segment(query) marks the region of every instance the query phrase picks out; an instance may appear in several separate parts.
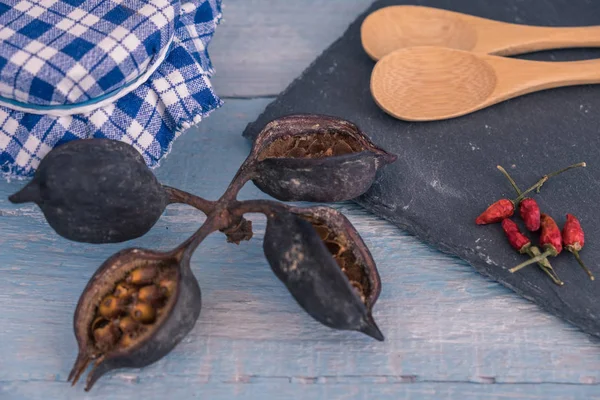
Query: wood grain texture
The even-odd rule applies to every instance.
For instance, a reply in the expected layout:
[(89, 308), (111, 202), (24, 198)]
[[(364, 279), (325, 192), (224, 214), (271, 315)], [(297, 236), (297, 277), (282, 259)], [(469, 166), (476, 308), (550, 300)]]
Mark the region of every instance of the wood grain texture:
[[(387, 338), (380, 344), (357, 333), (337, 332), (322, 326), (305, 315), (271, 272), (262, 254), (261, 241), (264, 234), (264, 218), (253, 215), (255, 238), (238, 246), (226, 243), (222, 234), (213, 234), (201, 245), (191, 263), (203, 290), (203, 309), (198, 323), (189, 336), (164, 359), (142, 370), (122, 370), (103, 377), (88, 395), (79, 383), (74, 389), (65, 381), (77, 351), (71, 325), (75, 304), (88, 279), (105, 258), (129, 245), (168, 250), (189, 236), (203, 220), (202, 214), (186, 206), (169, 206), (160, 221), (145, 237), (124, 244), (92, 245), (73, 243), (58, 237), (45, 222), (37, 207), (10, 205), (5, 198), (22, 186), (23, 182), (1, 183), (0, 190), (0, 301), (3, 308), (0, 332), (0, 400), (59, 399), (199, 398), (216, 400), (241, 399), (495, 399), (600, 399), (600, 348), (595, 340), (476, 273), (466, 263), (436, 251), (388, 223), (349, 203), (335, 205), (349, 217), (371, 250), (383, 279), (383, 292), (373, 312)], [(217, 71), (214, 81), (221, 96), (258, 96), (278, 93), (344, 30), (347, 24), (371, 2), (367, 0), (304, 1), (297, 4), (282, 0), (225, 0), (225, 18), (210, 49)], [(162, 182), (214, 199), (222, 193), (250, 148), (241, 137), (242, 129), (264, 109), (271, 99), (230, 100), (197, 128), (191, 129), (176, 141), (172, 153), (155, 172)], [(268, 198), (250, 183), (242, 192), (241, 198)]]
[(600, 26), (564, 27), (550, 27), (508, 23), (436, 8), (408, 5), (399, 5), (386, 7), (370, 14), (364, 21), (361, 27), (361, 39), (363, 47), (373, 60), (377, 60), (397, 49), (413, 46), (440, 46), (480, 53), (508, 56), (544, 50), (571, 47), (591, 47), (600, 46)]
[(344, 32), (350, 23), (371, 4), (372, 0), (316, 0), (298, 1), (276, 0), (224, 0), (223, 20), (209, 46), (209, 51), (216, 70), (212, 81), (220, 96), (231, 97), (252, 97), (277, 95), (294, 79), (320, 54)]
[[(161, 220), (145, 237), (120, 245), (90, 245), (68, 242), (52, 232), (35, 206), (11, 206), (5, 198), (22, 186), (22, 182), (0, 183), (0, 225), (1, 229), (0, 298), (3, 320), (0, 332), (0, 399), (53, 399), (161, 397), (169, 395), (217, 399), (302, 398), (354, 399), (379, 398), (451, 399), (508, 398), (557, 399), (594, 398), (600, 391), (600, 348), (597, 341), (474, 272), (468, 264), (438, 252), (351, 203), (334, 205), (348, 216), (368, 245), (379, 268), (384, 286), (373, 313), (387, 339), (382, 344), (357, 333), (333, 331), (315, 322), (303, 312), (272, 273), (262, 253), (265, 219), (253, 214), (255, 238), (238, 246), (226, 243), (222, 234), (213, 234), (200, 247), (192, 260), (192, 268), (203, 290), (203, 310), (195, 329), (165, 358), (142, 370), (122, 370), (103, 377), (89, 394), (84, 394), (81, 384), (72, 389), (65, 380), (77, 351), (70, 321), (79, 295), (93, 271), (110, 255), (124, 247), (139, 246), (166, 250), (175, 246), (195, 230), (205, 217), (188, 206), (170, 205)], [(162, 182), (214, 199), (221, 194), (250, 148), (239, 136), (244, 126), (261, 112), (269, 99), (231, 100), (196, 129), (190, 130), (175, 143), (172, 154), (156, 172)], [(250, 183), (241, 191), (242, 198), (268, 198)]]
[(386, 55), (374, 65), (370, 83), (371, 94), (378, 105), (389, 114), (399, 119), (410, 121), (433, 121), (453, 118), (465, 115), (516, 97), (535, 92), (560, 87), (600, 83), (600, 60), (592, 60), (565, 62), (546, 62), (522, 60), (443, 47), (419, 46), (398, 49)]

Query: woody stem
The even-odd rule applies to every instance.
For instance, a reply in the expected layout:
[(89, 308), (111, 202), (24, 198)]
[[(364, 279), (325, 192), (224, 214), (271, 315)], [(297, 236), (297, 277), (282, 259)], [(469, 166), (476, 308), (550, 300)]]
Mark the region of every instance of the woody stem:
[(213, 211), (215, 206), (215, 202), (211, 201), (176, 188), (163, 185), (163, 187), (168, 196), (169, 204), (180, 203), (189, 205), (201, 211), (207, 215)]
[(589, 276), (591, 280), (595, 280), (595, 278), (591, 271), (589, 270), (580, 257), (579, 252), (575, 250), (572, 250), (571, 253), (573, 254), (580, 265), (586, 272)]

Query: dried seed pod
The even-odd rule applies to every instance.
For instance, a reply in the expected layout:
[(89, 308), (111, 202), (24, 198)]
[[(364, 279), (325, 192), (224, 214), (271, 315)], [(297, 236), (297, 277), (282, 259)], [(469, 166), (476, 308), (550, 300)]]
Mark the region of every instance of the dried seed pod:
[(291, 115), (273, 121), (266, 125), (256, 139), (250, 157), (254, 157), (257, 163), (253, 181), (262, 191), (280, 200), (291, 201), (336, 202), (355, 198), (366, 192), (374, 182), (378, 168), (396, 161), (396, 156), (388, 153), (376, 146), (352, 123), (335, 117), (319, 115)]
[(343, 214), (332, 208), (320, 206), (303, 208), (291, 208), (292, 212), (311, 223), (314, 228), (325, 243), (332, 256), (353, 287), (358, 290), (359, 296), (369, 311), (369, 318), (371, 318), (372, 309), (381, 292), (381, 281), (376, 265), (368, 248), (349, 220)]
[[(379, 340), (385, 339), (371, 316), (371, 308), (378, 296), (380, 288), (379, 279), (372, 259), (367, 254), (366, 249), (349, 223), (333, 210), (328, 210), (324, 207), (311, 212), (306, 209), (297, 209), (297, 215), (290, 212), (280, 211), (268, 215), (263, 247), (266, 257), (274, 273), (285, 285), (300, 306), (316, 320), (329, 327), (337, 329), (359, 331)], [(348, 246), (357, 261), (344, 272), (319, 236), (312, 223), (330, 228), (344, 246)], [(358, 279), (360, 283), (366, 282), (365, 292), (360, 295), (350, 281)], [(348, 279), (349, 275), (356, 275), (357, 279)]]
[[(90, 362), (95, 363), (87, 378), (85, 390), (90, 390), (94, 383), (106, 372), (119, 368), (142, 368), (160, 359), (173, 349), (194, 326), (201, 310), (201, 294), (199, 286), (189, 267), (189, 257), (183, 256), (183, 252), (171, 253), (162, 253), (139, 249), (127, 249), (117, 253), (104, 262), (89, 281), (80, 298), (74, 315), (74, 329), (79, 349), (78, 357), (69, 376), (69, 381), (75, 384)], [(166, 299), (156, 310), (147, 303), (135, 302), (130, 307), (131, 317), (125, 316), (120, 317), (111, 315), (110, 319), (100, 315), (100, 307), (104, 298), (111, 297), (117, 287), (125, 285), (131, 273), (146, 267), (152, 267), (157, 272), (152, 283), (156, 285), (160, 282), (171, 289), (166, 294)], [(139, 291), (132, 295), (139, 298)]]
[(131, 146), (123, 142), (106, 139), (82, 139), (68, 142), (52, 149), (41, 161), (32, 180), (18, 192), (8, 198), (13, 203), (34, 202), (39, 206), (50, 226), (60, 235), (72, 241), (94, 243), (109, 243), (120, 242), (140, 237), (150, 230), (162, 214), (168, 202), (168, 197), (164, 189), (145, 163), (141, 154)]

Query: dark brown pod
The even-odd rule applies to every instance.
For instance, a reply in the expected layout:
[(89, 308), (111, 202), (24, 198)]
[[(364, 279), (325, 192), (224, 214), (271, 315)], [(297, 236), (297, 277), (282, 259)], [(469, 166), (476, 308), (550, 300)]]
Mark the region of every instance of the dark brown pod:
[[(335, 329), (359, 331), (383, 342), (384, 337), (371, 315), (371, 310), (380, 292), (380, 281), (375, 265), (366, 247), (347, 219), (333, 209), (319, 208), (295, 209), (295, 213), (282, 211), (274, 212), (267, 216), (267, 225), (263, 245), (266, 257), (274, 273), (285, 285), (300, 306), (315, 319), (325, 325)], [(331, 239), (322, 239), (318, 232), (331, 234)], [(334, 257), (330, 248), (336, 253)]]
[(371, 317), (372, 310), (381, 292), (381, 280), (374, 260), (368, 248), (352, 224), (343, 214), (332, 208), (323, 206), (315, 206), (304, 208), (291, 208), (292, 212), (311, 223), (326, 246), (336, 262), (351, 284), (356, 290), (369, 312), (369, 317)]
[(32, 202), (38, 205), (50, 226), (60, 235), (72, 241), (92, 243), (111, 243), (127, 241), (141, 236), (151, 229), (162, 214), (169, 201), (168, 194), (145, 163), (141, 154), (130, 145), (119, 141), (104, 139), (83, 139), (68, 142), (52, 149), (41, 161), (32, 180), (18, 192), (10, 196), (9, 200), (14, 203)]
[[(140, 249), (127, 249), (117, 253), (104, 262), (89, 281), (80, 298), (74, 316), (74, 330), (79, 350), (77, 358), (68, 379), (74, 385), (90, 363), (94, 365), (87, 377), (85, 389), (87, 392), (101, 376), (112, 370), (120, 368), (140, 368), (156, 362), (172, 350), (194, 326), (201, 309), (201, 292), (197, 281), (189, 268), (189, 257), (183, 256), (184, 252), (164, 253)], [(138, 299), (140, 290), (149, 286), (138, 286), (132, 291), (128, 290), (133, 286), (127, 282), (132, 273), (141, 269), (153, 269), (151, 285), (168, 286), (169, 290), (160, 294), (165, 297), (160, 304), (143, 302)], [(118, 287), (119, 302), (126, 305), (122, 312), (99, 314), (99, 306), (104, 298), (117, 299), (113, 294)], [(127, 287), (128, 291), (123, 291), (122, 287)]]
[(361, 131), (357, 126), (345, 120), (329, 116), (319, 115), (291, 115), (274, 120), (266, 125), (255, 140), (251, 155), (256, 160), (255, 171), (252, 180), (259, 189), (279, 200), (289, 201), (335, 202), (353, 199), (365, 193), (374, 182), (378, 169), (387, 164), (394, 162), (397, 157), (374, 145)]

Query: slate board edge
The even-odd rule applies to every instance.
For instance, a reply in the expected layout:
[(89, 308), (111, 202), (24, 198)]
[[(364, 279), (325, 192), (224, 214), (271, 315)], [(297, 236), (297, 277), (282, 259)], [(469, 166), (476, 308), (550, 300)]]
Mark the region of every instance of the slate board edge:
[[(508, 288), (521, 297), (535, 304), (542, 309), (558, 317), (591, 336), (596, 340), (600, 339), (600, 331), (582, 321), (574, 320), (559, 309), (551, 307), (549, 303), (539, 298), (532, 298), (506, 281), (488, 274), (485, 266), (486, 262), (482, 258), (478, 258), (479, 263), (475, 263), (466, 257), (470, 254), (475, 255), (475, 250), (463, 248), (458, 252), (452, 250), (441, 241), (437, 242), (432, 241), (430, 236), (426, 234), (426, 230), (421, 228), (416, 224), (410, 225), (404, 220), (400, 218), (390, 218), (376, 211), (381, 206), (370, 202), (362, 196), (351, 200), (362, 207), (367, 211), (391, 223), (412, 235), (433, 248), (447, 255), (457, 257), (470, 265), (481, 275)], [(282, 98), (298, 84), (313, 66), (326, 56), (330, 49), (336, 46), (356, 25), (360, 25), (366, 16), (372, 12), (377, 1), (374, 1), (360, 14), (354, 20), (338, 38), (325, 49), (271, 102), (265, 108), (261, 114), (253, 121), (248, 123), (242, 134), (247, 140), (253, 141), (251, 131), (257, 121), (280, 103)], [(261, 129), (255, 128), (258, 133)], [(383, 280), (382, 285), (386, 285)]]

